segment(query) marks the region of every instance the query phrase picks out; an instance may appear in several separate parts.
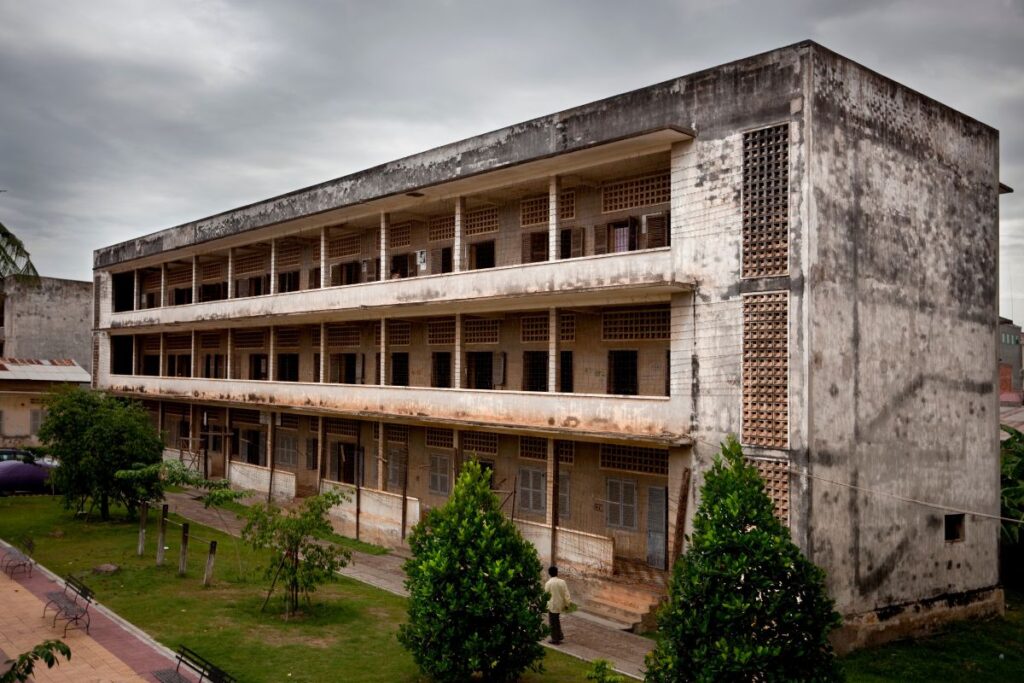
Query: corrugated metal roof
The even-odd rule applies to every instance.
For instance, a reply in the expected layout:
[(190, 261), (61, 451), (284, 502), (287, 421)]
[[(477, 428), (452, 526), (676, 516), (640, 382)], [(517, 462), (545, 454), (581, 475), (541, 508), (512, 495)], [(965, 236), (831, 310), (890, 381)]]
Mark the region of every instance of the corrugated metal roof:
[(77, 383), (87, 383), (91, 380), (89, 374), (72, 359), (26, 359), (0, 358), (0, 381), (5, 380), (34, 381)]

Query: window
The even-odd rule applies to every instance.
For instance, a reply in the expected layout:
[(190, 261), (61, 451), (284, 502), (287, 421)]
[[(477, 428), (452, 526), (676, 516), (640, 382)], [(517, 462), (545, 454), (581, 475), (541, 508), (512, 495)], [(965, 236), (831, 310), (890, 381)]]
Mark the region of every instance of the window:
[(627, 529), (631, 530), (636, 528), (636, 481), (617, 479), (608, 479), (606, 501), (607, 506), (606, 521), (608, 527)]
[(184, 305), (192, 303), (192, 290), (191, 286), (186, 288), (177, 288), (173, 290), (173, 305)]
[(142, 359), (142, 374), (148, 376), (160, 376), (160, 357), (157, 355), (144, 355)]
[(305, 466), (307, 470), (314, 470), (318, 469), (318, 458), (319, 442), (318, 438), (306, 438), (306, 461)]
[(168, 354), (167, 359), (167, 376), (172, 377), (191, 377), (191, 354)]
[(360, 282), (361, 266), (359, 261), (345, 262), (347, 263), (336, 264), (331, 267), (331, 286), (337, 286), (353, 284)]
[(200, 302), (204, 302), (222, 300), (227, 298), (227, 282), (218, 282), (220, 283), (206, 284), (201, 285), (199, 290)]
[(129, 375), (133, 374), (134, 370), (132, 366), (133, 360), (134, 337), (127, 335), (111, 337), (111, 373), (121, 375)]
[(450, 457), (445, 455), (431, 454), (430, 459), (429, 484), (429, 491), (434, 494), (447, 496), (450, 491)]
[(519, 468), (519, 502), (521, 510), (543, 515), (546, 511), (546, 470), (531, 468)]
[(950, 542), (960, 542), (965, 540), (965, 514), (960, 513), (956, 514), (949, 514), (945, 515), (945, 541)]
[(406, 352), (395, 352), (391, 354), (391, 385), (396, 386), (409, 386), (409, 354)]
[(276, 435), (275, 464), (294, 467), (297, 463), (298, 443), (298, 439), (295, 434), (278, 431)]
[(278, 276), (278, 292), (283, 293), (299, 291), (300, 287), (300, 271), (289, 271), (291, 272), (279, 273)]
[(30, 434), (34, 435), (38, 434), (40, 428), (45, 415), (44, 411), (41, 409), (32, 409), (30, 412)]
[(493, 268), (496, 264), (495, 240), (485, 241), (471, 244), (469, 248), (469, 270)]
[(558, 391), (571, 394), (574, 390), (573, 351), (560, 351), (559, 380), (559, 386)]
[(250, 354), (249, 359), (249, 380), (259, 380), (264, 381), (268, 379), (268, 356), (265, 354)]
[(522, 263), (531, 263), (547, 261), (549, 248), (549, 237), (546, 231), (527, 233), (522, 236)]
[(788, 271), (789, 231), (789, 125), (781, 125), (748, 132), (743, 135), (742, 193), (742, 277), (757, 277), (785, 275)]
[(309, 270), (308, 275), (308, 280), (307, 289), (318, 289), (321, 285), (321, 267), (316, 267)]
[(122, 273), (116, 273), (112, 275), (111, 282), (113, 293), (113, 311), (118, 312), (134, 310), (134, 295), (135, 279), (134, 270)]
[(467, 378), (468, 388), (488, 390), (494, 389), (494, 354), (491, 352), (466, 352), (467, 366)]
[(431, 370), (431, 387), (448, 388), (452, 386), (452, 356), (451, 352), (433, 352), (431, 355), (432, 359)]
[(406, 458), (405, 448), (388, 448), (388, 485), (389, 489), (397, 489), (401, 488), (404, 478), (405, 456)]
[(225, 354), (205, 354), (203, 361), (203, 376), (206, 378), (226, 378)]
[(277, 354), (277, 365), (276, 369), (277, 381), (288, 381), (297, 382), (299, 379), (299, 354), (295, 353), (287, 353), (283, 354)]
[(611, 350), (608, 357), (608, 393), (615, 395), (638, 395), (638, 352), (634, 350)]
[(360, 370), (360, 362), (361, 354), (353, 353), (330, 354), (330, 382), (335, 383), (354, 384), (361, 383)]
[(448, 273), (453, 271), (453, 254), (452, 247), (445, 247), (441, 249), (440, 258), (440, 273)]
[(632, 251), (638, 249), (638, 225), (635, 217), (630, 219), (619, 221), (609, 224), (609, 252), (618, 253)]
[(548, 353), (545, 351), (525, 351), (523, 354), (523, 391), (532, 391), (543, 392), (548, 390)]
[(571, 511), (570, 504), (571, 504), (570, 491), (570, 472), (560, 471), (559, 476), (558, 505), (558, 515), (560, 519), (569, 519)]
[(157, 307), (157, 299), (158, 293), (154, 292), (147, 292), (144, 296), (145, 305), (144, 307), (148, 309)]

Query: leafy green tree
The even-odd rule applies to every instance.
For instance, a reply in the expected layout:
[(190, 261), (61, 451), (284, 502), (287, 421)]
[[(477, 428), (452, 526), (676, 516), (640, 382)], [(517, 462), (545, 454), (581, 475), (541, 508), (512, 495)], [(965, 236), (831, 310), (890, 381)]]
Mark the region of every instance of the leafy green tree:
[(404, 565), (409, 593), (409, 620), (399, 630), (399, 642), (410, 651), (421, 670), (440, 683), (468, 680), (477, 673), (486, 681), (514, 681), (528, 668), (539, 672), (544, 651), (538, 641), (548, 633), (542, 619), (548, 597), (540, 582), (541, 568), (535, 548), (519, 534), (513, 523), (501, 513), (499, 501), (489, 487), (489, 473), (473, 460), (466, 462), (446, 505), (429, 511), (408, 537), (413, 556)]
[(704, 480), (689, 549), (676, 563), (670, 586), (669, 599), (659, 616), (659, 640), (656, 649), (647, 656), (646, 681), (660, 683), (690, 681), (832, 681), (840, 678), (828, 635), (841, 622), (824, 587), (824, 572), (806, 559), (791, 540), (787, 528), (777, 519), (756, 468), (745, 462), (739, 443), (730, 436)]
[[(1003, 424), (1000, 428), (1010, 436), (1001, 443), (1001, 517), (1024, 521), (1024, 433)], [(1020, 544), (1022, 524), (1004, 521), (1001, 528), (1001, 534), (1004, 542), (1011, 544)]]
[(133, 516), (140, 501), (162, 498), (162, 486), (159, 479), (137, 480), (117, 476), (117, 472), (160, 462), (163, 444), (146, 411), (138, 403), (73, 386), (65, 386), (54, 391), (45, 400), (47, 414), (40, 428), (39, 438), (61, 462), (52, 475), (54, 483), (63, 494), (66, 508), (83, 509), (87, 501), (99, 506), (102, 519), (109, 520), (111, 504), (123, 504)]
[(0, 674), (0, 683), (23, 683), (30, 680), (37, 662), (43, 661), (49, 669), (59, 664), (58, 655), (62, 656), (67, 660), (71, 660), (71, 650), (62, 640), (48, 640), (41, 643), (28, 652), (22, 654), (15, 660), (6, 660), (10, 667), (6, 672)]
[(4, 224), (0, 222), (0, 279), (14, 275), (20, 282), (31, 283), (38, 282), (38, 274), (22, 241), (13, 234)]
[(248, 510), (248, 520), (241, 537), (255, 549), (270, 549), (272, 560), (266, 571), (267, 578), (272, 578), (265, 606), (280, 579), (285, 587), (286, 616), (294, 615), (298, 610), (300, 593), (309, 598), (319, 585), (335, 579), (337, 571), (348, 564), (351, 555), (348, 550), (318, 539), (333, 532), (328, 516), (329, 509), (345, 501), (345, 496), (337, 492), (328, 492), (307, 498), (298, 508), (286, 511), (272, 504), (257, 504)]

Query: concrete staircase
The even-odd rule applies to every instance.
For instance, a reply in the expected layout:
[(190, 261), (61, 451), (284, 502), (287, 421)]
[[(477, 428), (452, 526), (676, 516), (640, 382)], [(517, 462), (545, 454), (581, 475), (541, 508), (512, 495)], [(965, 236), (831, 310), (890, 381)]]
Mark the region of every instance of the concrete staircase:
[(606, 625), (622, 630), (641, 633), (656, 629), (656, 611), (666, 596), (666, 573), (646, 567), (633, 567), (631, 562), (622, 567), (617, 561), (615, 574), (610, 577), (600, 577), (577, 575), (566, 576), (575, 603), (579, 605), (581, 616), (595, 617)]

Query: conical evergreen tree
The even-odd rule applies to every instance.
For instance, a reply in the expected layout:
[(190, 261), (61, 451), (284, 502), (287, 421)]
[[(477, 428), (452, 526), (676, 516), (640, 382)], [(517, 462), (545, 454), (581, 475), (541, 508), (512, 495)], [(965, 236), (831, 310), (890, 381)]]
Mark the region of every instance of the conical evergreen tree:
[(773, 507), (755, 467), (745, 462), (740, 446), (732, 436), (723, 446), (701, 488), (701, 503), (695, 515), (690, 548), (676, 564), (670, 586), (669, 599), (659, 616), (659, 643), (647, 657), (646, 682), (669, 683), (689, 681), (829, 681), (841, 679), (827, 634), (841, 622), (824, 587), (824, 572), (808, 560), (790, 539), (789, 531), (774, 515)]
[(547, 596), (541, 584), (541, 567), (535, 548), (519, 534), (513, 523), (501, 513), (499, 501), (489, 486), (490, 473), (473, 460), (465, 462), (448, 503), (427, 513), (408, 538), (413, 555), (405, 564), (409, 594), (409, 620), (399, 631), (399, 640), (412, 654), (421, 670), (439, 683), (469, 680), (476, 673), (486, 681), (514, 681), (527, 669), (540, 670), (544, 651), (539, 642), (548, 632), (543, 620)]

